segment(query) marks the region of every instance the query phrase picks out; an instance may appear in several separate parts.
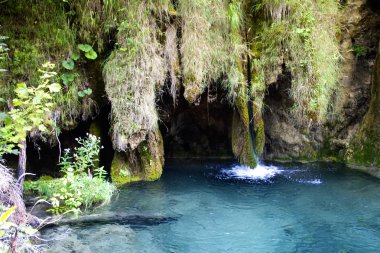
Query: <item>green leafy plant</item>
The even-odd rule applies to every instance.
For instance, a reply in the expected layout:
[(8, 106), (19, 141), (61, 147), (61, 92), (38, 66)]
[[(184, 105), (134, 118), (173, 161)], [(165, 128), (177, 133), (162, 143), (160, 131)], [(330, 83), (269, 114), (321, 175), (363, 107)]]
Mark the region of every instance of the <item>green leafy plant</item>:
[(0, 115), (0, 161), (4, 154), (18, 154), (17, 146), (13, 143), (12, 143), (8, 141), (14, 137), (14, 132), (12, 128), (12, 121), (8, 113), (5, 112), (1, 112)]
[(87, 44), (78, 44), (78, 49), (84, 52), (85, 53), (85, 57), (89, 59), (94, 60), (97, 58), (97, 54), (94, 49), (93, 49), (91, 45)]
[(23, 177), (26, 167), (26, 137), (33, 131), (44, 133), (49, 132), (48, 127), (53, 126), (53, 122), (50, 119), (51, 113), (54, 108), (53, 97), (53, 93), (57, 93), (62, 89), (59, 83), (54, 82), (54, 79), (57, 73), (53, 71), (55, 65), (50, 63), (45, 63), (39, 71), (40, 73), (40, 78), (37, 86), (27, 86), (26, 83), (18, 83), (14, 91), (16, 96), (12, 101), (12, 108), (7, 114), (3, 114), (3, 121), (0, 120), (0, 156), (5, 152), (12, 151), (17, 144), (19, 148), (19, 166), (18, 175), (21, 188), (23, 184)]
[(351, 50), (355, 56), (356, 58), (357, 59), (361, 57), (366, 55), (368, 51), (368, 47), (363, 46), (355, 44), (352, 45), (352, 50)]
[(83, 98), (84, 97), (88, 95), (91, 95), (92, 94), (92, 90), (91, 88), (87, 88), (87, 89), (82, 90), (78, 92), (78, 96)]
[(75, 65), (74, 61), (72, 60), (74, 59), (69, 58), (69, 59), (62, 61), (62, 65), (65, 69), (69, 70), (73, 70)]
[(91, 170), (95, 167), (95, 163), (98, 162), (98, 155), (101, 147), (100, 146), (100, 138), (90, 134), (89, 135), (88, 133), (86, 138), (77, 138), (76, 140), (79, 145), (79, 147), (74, 148), (74, 154), (73, 156), (75, 161), (74, 164), (75, 168), (78, 173), (88, 172), (88, 175), (90, 175)]
[(0, 252), (4, 253), (9, 252), (37, 252), (37, 246), (32, 244), (32, 240), (36, 238), (38, 230), (33, 228), (29, 225), (21, 224), (19, 225), (10, 221), (10, 217), (15, 211), (17, 207), (15, 206), (11, 207), (7, 209), (0, 205), (0, 211), (2, 211), (0, 218)]
[(62, 74), (61, 78), (64, 84), (67, 85), (73, 82), (75, 78), (75, 75), (72, 73), (65, 74), (67, 73), (63, 74)]
[[(67, 71), (69, 71), (68, 73), (64, 73), (61, 75), (61, 79), (63, 83), (67, 86), (72, 83), (74, 82), (76, 74), (75, 75), (72, 71), (75, 69), (75, 65), (78, 60), (80, 60), (80, 55), (78, 52), (74, 52), (74, 53), (70, 55), (70, 57), (65, 60), (63, 60), (61, 64), (63, 68)], [(87, 59), (94, 60), (97, 58), (97, 54), (91, 46), (87, 44), (78, 44), (78, 49), (83, 52), (84, 52)], [(92, 89), (87, 89), (84, 91), (79, 91), (78, 94), (79, 97), (83, 97), (92, 93)], [(91, 90), (91, 92), (88, 91)]]
[(76, 215), (80, 213), (82, 209), (86, 210), (95, 204), (103, 204), (108, 203), (116, 190), (115, 186), (105, 180), (106, 173), (103, 167), (97, 167), (98, 157), (100, 149), (100, 139), (93, 135), (87, 134), (86, 138), (77, 138), (76, 140), (79, 145), (75, 149), (72, 156), (69, 149), (65, 150), (60, 164), (63, 177), (58, 179), (42, 178), (37, 181), (29, 183), (25, 186), (27, 190), (38, 192), (43, 197), (51, 201), (52, 208), (47, 211), (57, 214), (62, 213), (67, 211), (74, 212)]

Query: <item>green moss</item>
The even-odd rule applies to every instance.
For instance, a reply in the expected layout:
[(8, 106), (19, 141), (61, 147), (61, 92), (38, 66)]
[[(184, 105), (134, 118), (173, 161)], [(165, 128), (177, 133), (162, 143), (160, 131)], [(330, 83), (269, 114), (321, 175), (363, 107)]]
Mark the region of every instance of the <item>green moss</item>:
[(255, 130), (255, 148), (257, 156), (261, 157), (263, 153), (265, 144), (265, 135), (264, 122), (262, 118), (260, 116), (260, 119), (256, 120), (255, 121), (254, 132)]
[(62, 59), (63, 55), (67, 52), (71, 51), (75, 44), (75, 34), (68, 25), (63, 3), (59, 1), (37, 1), (31, 2), (20, 0), (3, 3), (0, 18), (0, 23), (2, 26), (2, 35), (9, 36), (9, 42), (11, 62), (10, 71), (14, 79), (27, 80), (33, 80), (38, 73), (36, 71), (41, 64), (48, 60), (55, 63)]
[(160, 130), (156, 129), (148, 135), (148, 139), (139, 145), (138, 150), (140, 156), (141, 164), (141, 169), (144, 175), (144, 179), (148, 181), (152, 181), (156, 180), (160, 178), (162, 174), (163, 164), (164, 160), (163, 159), (164, 154), (163, 147), (163, 142)]
[(349, 163), (362, 166), (375, 166), (380, 168), (380, 149), (379, 145), (380, 141), (380, 136), (373, 131), (367, 131), (363, 129), (371, 126), (365, 124), (358, 134), (354, 136), (354, 138), (351, 142), (350, 147), (346, 154), (346, 158)]
[(89, 133), (98, 137), (101, 137), (101, 131), (102, 133), (101, 124), (99, 121), (100, 120), (95, 120), (91, 122), (89, 130)]
[(111, 167), (111, 178), (113, 183), (118, 186), (128, 183), (136, 181), (141, 181), (142, 177), (139, 175), (135, 175), (131, 172), (129, 164), (125, 155), (125, 154), (119, 152), (115, 152)]
[(253, 33), (253, 67), (255, 74), (253, 75), (256, 79), (253, 83), (252, 92), (254, 97), (262, 97), (258, 102), (262, 104), (263, 92), (266, 86), (276, 81), (277, 77), (282, 71), (282, 65), (286, 66), (292, 77), (289, 93), (294, 102), (290, 111), (294, 120), (301, 124), (305, 124), (311, 120), (315, 122), (325, 122), (331, 95), (337, 87), (340, 76), (339, 65), (339, 42), (336, 36), (339, 18), (338, 3), (334, 0), (319, 1), (307, 0), (303, 1), (291, 0), (278, 1), (266, 0), (258, 0), (253, 3), (255, 11), (252, 19)]
[(163, 144), (162, 137), (158, 129), (156, 129), (149, 133), (146, 141), (144, 141), (134, 150), (129, 150), (125, 152), (116, 152), (112, 163), (111, 174), (112, 179), (115, 184), (119, 185), (135, 181), (153, 181), (159, 179), (161, 176), (164, 162), (163, 157)]
[[(350, 143), (350, 145), (346, 153), (346, 159), (349, 163), (361, 166), (374, 166), (380, 169), (380, 56), (378, 53), (376, 60), (372, 82), (371, 99), (369, 109), (364, 118), (361, 124), (359, 129), (353, 137)], [(379, 45), (378, 52), (380, 52), (380, 43)]]
[[(76, 46), (76, 31), (70, 27), (70, 18), (67, 14), (64, 1), (33, 1), (16, 0), (12, 1), (7, 1), (1, 4), (0, 16), (1, 34), (10, 37), (7, 41), (10, 50), (9, 52), (8, 71), (4, 81), (4, 75), (0, 75), (0, 83), (7, 83), (6, 87), (0, 87), (0, 97), (7, 99), (12, 99), (12, 94), (7, 90), (15, 84), (21, 81), (25, 82), (29, 85), (35, 85), (37, 79), (39, 74), (38, 70), (42, 64), (48, 61), (56, 64), (56, 72), (61, 73), (64, 71), (61, 65), (62, 60), (68, 58), (73, 51), (74, 53)], [(78, 97), (78, 88), (85, 83), (84, 76), (76, 65), (73, 73), (75, 74), (75, 81), (69, 85), (65, 85), (60, 93), (54, 98), (57, 105), (58, 125), (64, 129), (72, 128), (76, 125), (76, 121), (81, 112), (81, 102)], [(61, 82), (58, 74), (56, 82)]]
[(240, 117), (239, 113), (235, 111), (233, 116), (232, 129), (232, 148), (234, 155), (238, 158), (240, 163), (249, 166), (253, 168), (257, 165), (254, 155), (252, 139), (249, 132), (249, 125), (247, 129), (244, 124)]

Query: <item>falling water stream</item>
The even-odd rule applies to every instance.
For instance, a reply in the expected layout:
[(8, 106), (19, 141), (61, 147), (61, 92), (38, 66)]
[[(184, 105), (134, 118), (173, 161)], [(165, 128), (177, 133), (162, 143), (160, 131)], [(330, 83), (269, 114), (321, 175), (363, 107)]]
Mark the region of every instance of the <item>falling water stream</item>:
[(145, 182), (135, 183), (120, 189), (118, 196), (110, 205), (96, 209), (94, 213), (103, 216), (127, 215), (128, 220), (97, 223), (81, 223), (50, 228), (43, 231), (44, 238), (50, 240), (50, 252), (127, 252), (131, 253), (190, 252), (198, 253), (223, 252), (368, 252), (380, 252), (380, 180), (358, 172), (350, 170), (340, 165), (328, 163), (270, 165), (261, 164), (253, 170), (233, 162), (197, 161), (168, 161), (161, 179), (155, 182)]

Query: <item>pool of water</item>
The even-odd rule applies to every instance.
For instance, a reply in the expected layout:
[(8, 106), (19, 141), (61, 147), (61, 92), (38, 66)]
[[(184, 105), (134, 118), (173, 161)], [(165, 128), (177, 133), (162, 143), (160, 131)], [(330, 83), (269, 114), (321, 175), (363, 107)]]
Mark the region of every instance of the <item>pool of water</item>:
[(380, 180), (335, 164), (324, 163), (277, 165), (260, 166), (254, 170), (228, 162), (169, 161), (160, 181), (136, 183), (121, 189), (117, 197), (110, 205), (94, 210), (101, 217), (127, 217), (119, 220), (111, 219), (100, 223), (94, 222), (62, 226), (43, 230), (43, 236), (47, 239), (56, 239), (49, 242), (51, 252), (127, 252), (131, 253), (190, 252), (198, 253), (211, 252), (380, 252)]

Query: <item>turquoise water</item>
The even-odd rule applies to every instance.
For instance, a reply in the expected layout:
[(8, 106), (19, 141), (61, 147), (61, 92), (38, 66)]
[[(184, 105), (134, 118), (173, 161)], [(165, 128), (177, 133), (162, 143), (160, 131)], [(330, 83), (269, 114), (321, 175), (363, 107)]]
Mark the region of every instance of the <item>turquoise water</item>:
[(261, 252), (380, 252), (380, 180), (333, 164), (320, 164), (261, 166), (253, 171), (229, 162), (218, 163), (208, 162), (173, 161), (168, 163), (161, 179), (156, 182), (136, 183), (120, 190), (119, 195), (110, 205), (96, 210), (100, 216), (133, 215), (125, 221), (107, 221), (100, 223), (85, 223), (72, 226), (65, 226), (44, 230), (44, 237), (57, 239), (50, 242), (50, 252), (150, 252), (154, 253), (167, 252)]

